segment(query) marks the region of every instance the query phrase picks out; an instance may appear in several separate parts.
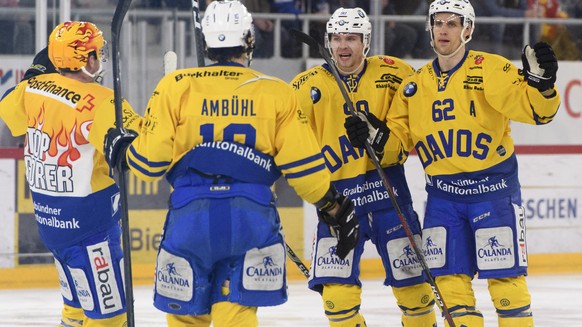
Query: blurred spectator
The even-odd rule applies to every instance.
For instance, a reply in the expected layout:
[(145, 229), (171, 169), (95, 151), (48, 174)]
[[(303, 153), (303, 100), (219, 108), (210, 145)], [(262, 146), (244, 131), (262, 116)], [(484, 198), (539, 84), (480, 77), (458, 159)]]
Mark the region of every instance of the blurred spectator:
[[(386, 26), (385, 33), (385, 54), (403, 58), (428, 58), (432, 56), (432, 52), (428, 35), (425, 31), (425, 23), (404, 23), (389, 21)], [(383, 14), (388, 15), (420, 15), (425, 16), (428, 11), (428, 4), (426, 0), (383, 0)]]
[(253, 15), (253, 23), (255, 27), (255, 49), (253, 53), (253, 58), (269, 58), (273, 56), (274, 50), (274, 23), (271, 19), (258, 18), (253, 14), (258, 13), (269, 13), (271, 10), (271, 5), (269, 0), (240, 0), (246, 6), (248, 11)]
[(282, 28), (281, 35), (281, 44), (282, 48), (281, 55), (288, 58), (296, 58), (301, 56), (302, 44), (292, 37), (290, 35), (288, 31), (292, 29), (301, 30), (301, 23), (297, 17), (301, 12), (299, 2), (294, 0), (270, 0), (271, 4), (271, 12), (276, 13), (282, 13), (293, 14), (296, 16), (294, 20), (283, 20), (281, 24)]
[[(500, 17), (541, 17), (541, 11), (532, 8), (528, 8), (528, 0), (480, 0), (476, 1), (471, 1), (477, 17), (485, 17), (489, 16)], [(508, 28), (514, 30), (506, 34), (511, 35), (522, 35), (522, 25), (513, 25), (507, 28), (506, 24), (489, 24), (487, 25), (481, 25), (480, 31), (484, 30), (488, 32), (489, 39), (492, 43), (492, 48), (490, 51), (504, 56), (511, 57), (507, 52), (503, 45), (504, 37)], [(530, 43), (537, 40), (539, 36), (536, 26), (531, 27), (532, 32), (528, 41)]]
[[(293, 29), (302, 30), (302, 23), (297, 16), (302, 13), (325, 14), (329, 14), (329, 5), (326, 0), (313, 0), (309, 1), (291, 0), (269, 0), (271, 3), (271, 12), (276, 13), (286, 13), (296, 15), (295, 19), (289, 20), (283, 20), (281, 24), (282, 25), (281, 38), (282, 49), (281, 56), (289, 58), (296, 58), (301, 56), (302, 46), (301, 42), (298, 41), (289, 35), (289, 30)], [(309, 34), (314, 37), (319, 41), (322, 41), (325, 29), (325, 22), (320, 23), (312, 23), (309, 28), (310, 28)], [(315, 55), (310, 54), (313, 58)]]
[[(273, 56), (274, 50), (274, 21), (269, 19), (258, 18), (253, 14), (253, 23), (255, 30), (255, 49), (253, 52), (253, 58), (269, 58)], [(273, 9), (271, 4), (273, 0), (240, 0), (251, 14), (258, 13), (268, 13)], [(176, 3), (180, 9), (187, 4), (180, 5), (179, 3), (188, 3), (190, 9), (192, 4), (191, 0), (165, 0), (168, 6), (172, 3)], [(201, 12), (212, 0), (204, 0), (200, 2), (201, 7)]]
[[(580, 51), (571, 35), (568, 26), (555, 24), (543, 24), (541, 27), (541, 39), (552, 46), (556, 55), (559, 60), (576, 60), (580, 59)], [(561, 3), (557, 0), (529, 0), (529, 8), (537, 9), (534, 7), (539, 6), (542, 12), (542, 17), (551, 18), (568, 18), (568, 13), (561, 8)]]
[[(0, 18), (0, 54), (34, 54), (34, 35), (31, 21), (34, 17), (27, 14), (18, 14), (5, 18)], [(19, 0), (0, 0), (0, 8), (14, 8), (19, 7)]]
[[(582, 1), (578, 0), (563, 0), (562, 4), (563, 4), (564, 9), (568, 14), (570, 18), (582, 18)], [(573, 39), (575, 40), (577, 49), (582, 49), (582, 25), (570, 25), (569, 28)], [(580, 58), (582, 60), (582, 54)]]

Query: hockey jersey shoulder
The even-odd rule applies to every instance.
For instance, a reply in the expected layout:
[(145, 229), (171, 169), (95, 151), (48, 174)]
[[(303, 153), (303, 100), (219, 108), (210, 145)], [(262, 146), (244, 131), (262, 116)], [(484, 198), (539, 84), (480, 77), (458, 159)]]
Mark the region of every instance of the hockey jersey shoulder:
[(290, 84), (294, 90), (299, 90), (307, 86), (313, 85), (321, 76), (327, 75), (332, 76), (330, 72), (322, 66), (318, 65), (307, 70), (301, 73), (294, 77)]
[(401, 71), (405, 74), (409, 75), (414, 72), (414, 68), (408, 63), (404, 60), (397, 57), (390, 56), (384, 55), (378, 55), (372, 56), (367, 58), (368, 69), (393, 69)]

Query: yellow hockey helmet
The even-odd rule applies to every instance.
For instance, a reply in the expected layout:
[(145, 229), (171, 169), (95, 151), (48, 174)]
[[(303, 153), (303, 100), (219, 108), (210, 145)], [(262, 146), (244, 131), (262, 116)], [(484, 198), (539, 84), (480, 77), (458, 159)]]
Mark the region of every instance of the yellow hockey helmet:
[(106, 50), (104, 49), (106, 44), (101, 30), (95, 24), (88, 22), (72, 21), (68, 21), (60, 24), (53, 30), (49, 38), (48, 53), (50, 60), (57, 69), (67, 69), (73, 71), (81, 70), (87, 63), (90, 52), (95, 51), (98, 60), (105, 61)]

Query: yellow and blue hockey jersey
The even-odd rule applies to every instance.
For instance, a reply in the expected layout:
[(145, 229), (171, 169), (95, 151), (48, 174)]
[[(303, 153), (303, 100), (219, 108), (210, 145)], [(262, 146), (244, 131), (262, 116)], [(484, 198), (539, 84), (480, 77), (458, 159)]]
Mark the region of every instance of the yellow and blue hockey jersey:
[[(313, 204), (322, 198), (330, 186), (330, 178), (307, 118), (300, 108), (295, 95), (291, 88), (284, 82), (238, 64), (231, 63), (226, 65), (213, 65), (202, 68), (181, 69), (167, 75), (159, 82), (148, 103), (143, 128), (127, 152), (128, 166), (137, 176), (145, 180), (154, 180), (165, 175), (174, 187), (193, 186), (201, 182), (198, 178), (202, 176), (222, 176), (239, 183), (221, 188), (206, 188), (210, 197), (224, 192), (224, 196), (249, 196), (248, 189), (238, 192), (237, 187), (246, 184), (271, 185), (282, 172), (289, 183), (302, 198)], [(202, 196), (200, 189), (191, 189), (190, 193), (179, 201), (188, 201), (188, 197)], [(172, 202), (178, 197), (176, 188), (173, 194)], [(188, 169), (195, 169), (197, 174), (189, 174)]]
[[(349, 142), (344, 126), (345, 119), (350, 113), (337, 83), (327, 64), (310, 69), (296, 76), (290, 83), (298, 94), (302, 109), (309, 119), (326, 161), (326, 165), (332, 174), (332, 181), (339, 191), (353, 200), (358, 215), (391, 206), (387, 192), (377, 171), (363, 149), (355, 149)], [(413, 68), (401, 59), (387, 56), (375, 56), (366, 58), (364, 69), (357, 75), (342, 76), (348, 95), (356, 110), (370, 112), (379, 117), (386, 117), (394, 94), (403, 80), (414, 72)], [(405, 178), (403, 165), (383, 166), (399, 203), (406, 204), (411, 203), (410, 193)]]
[(518, 122), (537, 125), (546, 124), (554, 119), (560, 103), (560, 97), (545, 98), (538, 90), (528, 85), (519, 69), (508, 60), (498, 55), (475, 51), (467, 51), (464, 57), (454, 68), (447, 72), (440, 71), (436, 60), (423, 66), (415, 75), (404, 81), (397, 93), (386, 118), (391, 132), (383, 161), (387, 163), (399, 161), (400, 157), (415, 149), (427, 175), (427, 192), (447, 198), (462, 201), (486, 200), (510, 194), (519, 189), (518, 173), (510, 125), (511, 120)]
[[(57, 74), (38, 75), (22, 82), (0, 102), (0, 115), (14, 136), (25, 135), (24, 150), (24, 161), (27, 179), (32, 195), (33, 204), (41, 238), (48, 247), (59, 247), (73, 244), (92, 233), (105, 230), (118, 222), (118, 189), (109, 173), (109, 168), (103, 155), (103, 142), (108, 129), (114, 127), (115, 113), (112, 90), (95, 83), (85, 83)], [(125, 127), (139, 129), (141, 119), (124, 100), (123, 107)]]

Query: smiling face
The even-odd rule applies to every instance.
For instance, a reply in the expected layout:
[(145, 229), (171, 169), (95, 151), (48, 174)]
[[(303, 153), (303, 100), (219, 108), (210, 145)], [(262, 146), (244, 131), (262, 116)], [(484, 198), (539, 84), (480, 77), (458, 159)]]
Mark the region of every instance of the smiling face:
[(345, 74), (353, 74), (358, 72), (361, 67), (364, 60), (364, 45), (361, 34), (349, 33), (335, 33), (330, 35), (329, 44), (333, 58), (338, 69)]
[(453, 54), (459, 49), (465, 46), (465, 40), (468, 40), (471, 34), (472, 29), (472, 25), (470, 24), (464, 28), (462, 18), (456, 14), (444, 12), (434, 14), (432, 30), (434, 47), (438, 54), (445, 56)]

